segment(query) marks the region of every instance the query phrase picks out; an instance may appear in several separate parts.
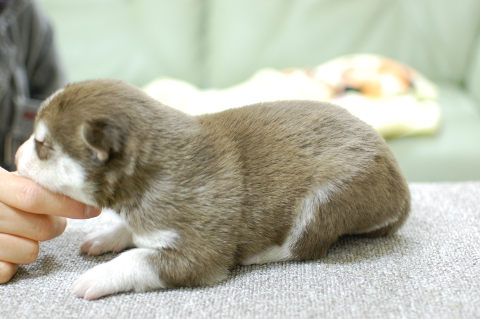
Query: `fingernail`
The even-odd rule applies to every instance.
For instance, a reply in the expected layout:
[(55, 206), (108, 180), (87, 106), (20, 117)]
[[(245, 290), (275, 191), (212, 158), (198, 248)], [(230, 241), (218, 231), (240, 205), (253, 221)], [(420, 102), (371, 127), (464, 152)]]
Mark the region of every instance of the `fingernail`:
[(101, 210), (99, 208), (92, 206), (87, 205), (86, 207), (85, 205), (85, 216), (88, 217), (95, 217), (99, 215), (100, 215)]

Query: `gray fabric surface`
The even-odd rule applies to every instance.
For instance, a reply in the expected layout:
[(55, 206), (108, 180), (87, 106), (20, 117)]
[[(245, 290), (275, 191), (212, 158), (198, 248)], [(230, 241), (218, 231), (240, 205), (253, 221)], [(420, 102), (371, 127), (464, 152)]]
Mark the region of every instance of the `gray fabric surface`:
[(74, 297), (69, 292), (70, 285), (82, 273), (96, 264), (114, 258), (114, 253), (98, 257), (87, 257), (78, 252), (82, 239), (90, 230), (103, 228), (113, 217), (106, 213), (96, 219), (85, 221), (71, 220), (66, 232), (57, 239), (43, 243), (40, 257), (34, 264), (22, 267), (10, 283), (0, 286), (0, 318), (252, 318), (480, 318), (480, 182), (459, 183), (426, 183), (410, 184), (413, 200), (412, 214), (403, 228), (394, 237), (373, 239), (357, 238), (345, 238), (333, 246), (327, 257), (317, 261), (297, 263), (293, 262), (237, 267), (228, 280), (214, 287), (123, 294), (107, 297), (97, 301), (88, 301)]

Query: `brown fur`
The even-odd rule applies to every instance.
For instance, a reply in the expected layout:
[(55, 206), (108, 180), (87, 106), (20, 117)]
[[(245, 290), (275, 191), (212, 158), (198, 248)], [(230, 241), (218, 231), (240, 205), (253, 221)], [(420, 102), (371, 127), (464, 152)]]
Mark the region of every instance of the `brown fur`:
[[(45, 120), (52, 135), (70, 157), (80, 162), (86, 170), (89, 182), (95, 185), (95, 199), (99, 206), (111, 207), (119, 213), (135, 232), (143, 233), (158, 229), (175, 229), (181, 237), (174, 248), (166, 248), (150, 259), (167, 286), (189, 286), (211, 284), (226, 277), (229, 269), (243, 259), (274, 245), (282, 245), (301, 212), (306, 198), (327, 184), (333, 190), (326, 201), (318, 205), (315, 219), (306, 228), (293, 250), (295, 260), (315, 259), (325, 254), (330, 245), (342, 235), (364, 233), (368, 236), (390, 235), (400, 227), (408, 216), (410, 203), (408, 187), (387, 144), (373, 129), (341, 108), (327, 103), (308, 101), (283, 101), (259, 104), (196, 117), (185, 114), (162, 104), (130, 85), (115, 80), (97, 80), (68, 85), (62, 94), (41, 111), (38, 118)], [(393, 218), (398, 218), (397, 222), (369, 232), (370, 228)]]

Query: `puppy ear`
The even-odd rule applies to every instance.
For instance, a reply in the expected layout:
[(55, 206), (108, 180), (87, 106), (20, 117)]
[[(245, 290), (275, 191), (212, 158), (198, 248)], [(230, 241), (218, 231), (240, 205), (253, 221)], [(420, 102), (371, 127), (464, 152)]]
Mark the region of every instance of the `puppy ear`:
[(94, 153), (97, 159), (105, 163), (112, 155), (121, 151), (123, 143), (123, 132), (119, 127), (105, 119), (89, 120), (81, 125), (81, 135), (85, 143)]

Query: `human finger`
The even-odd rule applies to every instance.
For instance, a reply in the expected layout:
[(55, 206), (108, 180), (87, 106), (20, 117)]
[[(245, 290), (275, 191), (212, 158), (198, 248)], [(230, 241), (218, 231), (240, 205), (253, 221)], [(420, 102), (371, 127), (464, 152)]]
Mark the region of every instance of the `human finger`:
[(2, 261), (0, 261), (0, 284), (3, 284), (9, 281), (14, 275), (18, 269), (18, 265), (16, 264), (11, 263)]
[(33, 240), (21, 237), (11, 235), (7, 234), (0, 234), (0, 260), (5, 261), (16, 264), (28, 264), (32, 263), (37, 259), (39, 251), (39, 243)]
[(67, 220), (63, 217), (39, 214), (34, 214), (22, 211), (4, 204), (0, 202), (0, 233), (9, 234), (31, 239), (37, 241), (44, 241), (52, 239), (63, 233), (67, 225)]
[(98, 208), (94, 207), (78, 202), (67, 196), (60, 194), (54, 193), (44, 188), (30, 180), (9, 172), (0, 167), (0, 201), (10, 206), (15, 207), (20, 210), (38, 214), (44, 214), (67, 217), (77, 219), (83, 219), (98, 216), (102, 211)]

